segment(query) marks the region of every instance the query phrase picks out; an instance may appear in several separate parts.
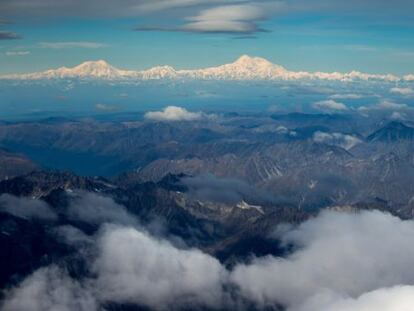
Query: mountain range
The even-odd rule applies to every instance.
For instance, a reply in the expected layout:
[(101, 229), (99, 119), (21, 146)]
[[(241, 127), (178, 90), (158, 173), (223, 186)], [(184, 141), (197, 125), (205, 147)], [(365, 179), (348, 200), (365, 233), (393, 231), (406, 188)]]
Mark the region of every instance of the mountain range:
[(352, 71), (347, 73), (333, 72), (332, 73), (320, 72), (290, 71), (282, 66), (273, 63), (263, 58), (244, 55), (232, 63), (219, 66), (200, 69), (178, 70), (170, 66), (157, 66), (146, 70), (140, 71), (118, 69), (103, 60), (93, 61), (87, 61), (77, 66), (71, 68), (65, 67), (61, 67), (57, 69), (52, 69), (41, 72), (22, 74), (13, 74), (0, 77), (2, 79), (34, 80), (51, 79), (89, 79), (120, 80), (124, 79), (133, 80), (180, 79), (217, 80), (297, 80), (303, 79), (307, 80), (350, 81), (367, 81), (371, 80), (392, 82), (401, 81), (414, 81), (414, 75), (407, 75), (403, 77), (399, 77), (391, 74), (370, 74), (357, 71)]

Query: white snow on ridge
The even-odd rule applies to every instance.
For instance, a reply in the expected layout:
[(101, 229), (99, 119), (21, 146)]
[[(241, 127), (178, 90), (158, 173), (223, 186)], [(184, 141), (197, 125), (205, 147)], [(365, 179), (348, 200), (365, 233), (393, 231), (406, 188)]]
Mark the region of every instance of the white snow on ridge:
[(347, 73), (334, 72), (332, 73), (318, 72), (290, 71), (280, 65), (274, 64), (263, 58), (243, 55), (234, 62), (229, 64), (201, 69), (187, 70), (177, 70), (170, 66), (157, 66), (144, 71), (122, 70), (114, 67), (103, 60), (85, 62), (75, 67), (71, 68), (63, 67), (46, 71), (26, 74), (18, 74), (3, 76), (0, 78), (5, 79), (27, 80), (50, 79), (66, 79), (70, 78), (91, 79), (105, 79), (109, 80), (128, 79), (146, 80), (169, 79), (189, 79), (212, 80), (298, 80), (302, 79), (340, 81), (346, 82), (359, 80), (364, 81), (374, 80), (392, 82), (405, 80), (406, 81), (414, 81), (414, 75), (407, 75), (404, 77), (398, 77), (394, 75), (388, 74), (381, 75), (377, 74), (370, 74), (354, 71)]

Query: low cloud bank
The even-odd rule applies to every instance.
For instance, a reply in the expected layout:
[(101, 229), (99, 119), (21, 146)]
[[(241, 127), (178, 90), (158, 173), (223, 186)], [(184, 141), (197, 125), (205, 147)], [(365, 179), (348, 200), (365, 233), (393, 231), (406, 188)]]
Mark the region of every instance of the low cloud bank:
[(406, 88), (394, 87), (395, 88), (391, 88), (390, 91), (392, 93), (401, 95), (406, 96), (414, 95), (414, 89), (407, 87)]
[(315, 132), (313, 136), (313, 140), (318, 143), (324, 143), (326, 144), (338, 146), (347, 150), (351, 149), (352, 148), (358, 144), (362, 142), (360, 139), (354, 136), (340, 133), (329, 133), (318, 131), (316, 132)]
[(275, 229), (274, 235), (286, 245), (293, 245), (293, 252), (284, 258), (270, 256), (253, 259), (250, 263), (238, 264), (230, 271), (211, 256), (196, 249), (178, 248), (166, 240), (151, 235), (140, 227), (105, 224), (93, 238), (95, 250), (93, 258), (85, 258), (94, 277), (78, 280), (70, 278), (63, 268), (51, 266), (40, 269), (26, 279), (18, 286), (6, 293), (6, 299), (1, 308), (6, 310), (99, 310), (105, 303), (136, 304), (159, 310), (208, 308), (213, 309), (221, 308), (242, 310), (246, 301), (259, 310), (267, 308), (276, 310), (281, 305), (288, 311), (369, 311), (373, 310), (390, 311), (409, 311), (414, 304), (414, 271), (411, 266), (414, 259), (414, 221), (405, 221), (378, 211), (367, 211), (352, 213), (325, 211), (318, 216), (296, 227), (285, 230)]
[[(366, 293), (399, 285), (414, 285), (414, 272), (410, 267), (410, 263), (414, 258), (414, 249), (410, 246), (414, 241), (414, 221), (405, 221), (377, 211), (354, 214), (324, 212), (318, 217), (303, 224), (282, 236), (283, 243), (297, 245), (297, 250), (285, 259), (270, 257), (254, 260), (251, 264), (237, 266), (231, 276), (232, 282), (239, 285), (243, 296), (253, 299), (260, 306), (278, 302), (286, 306), (289, 311), (330, 310), (329, 305), (339, 304), (348, 299), (357, 299)], [(400, 311), (398, 302), (391, 298), (387, 302), (390, 307), (386, 310)], [(374, 299), (371, 306), (358, 309), (355, 301), (354, 310), (378, 310), (373, 306), (378, 306), (378, 301)]]
[(157, 121), (189, 121), (200, 120), (205, 116), (202, 112), (190, 112), (184, 108), (175, 106), (169, 106), (160, 111), (154, 111), (148, 112), (143, 116), (147, 119)]
[(21, 198), (17, 197), (7, 194), (2, 194), (0, 197), (0, 212), (7, 213), (19, 218), (27, 219), (31, 219), (46, 220), (53, 221), (57, 219), (57, 215), (48, 205), (48, 204), (40, 200), (33, 199), (27, 198)]
[(317, 102), (312, 105), (313, 108), (324, 112), (342, 112), (348, 110), (348, 107), (344, 104), (331, 99), (330, 100), (326, 100)]
[(222, 285), (225, 281), (227, 272), (216, 259), (196, 249), (177, 249), (167, 241), (158, 239), (142, 231), (131, 228), (122, 228), (111, 227), (104, 229), (99, 241), (100, 254), (94, 265), (94, 269), (98, 276), (96, 287), (102, 300), (108, 300), (123, 303), (134, 303), (148, 306), (158, 309), (168, 309), (168, 306), (201, 305), (211, 307), (219, 306), (222, 299)]
[(66, 212), (68, 218), (73, 220), (85, 222), (91, 224), (98, 225), (104, 223), (113, 223), (127, 225), (137, 225), (137, 219), (127, 211), (125, 207), (114, 202), (112, 198), (101, 196), (94, 193), (86, 192), (80, 192), (77, 197), (73, 199)]

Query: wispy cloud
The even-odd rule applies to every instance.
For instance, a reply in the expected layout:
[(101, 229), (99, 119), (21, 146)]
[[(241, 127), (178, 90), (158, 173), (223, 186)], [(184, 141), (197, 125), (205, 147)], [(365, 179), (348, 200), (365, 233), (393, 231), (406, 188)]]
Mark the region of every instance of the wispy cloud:
[(337, 100), (335, 99), (340, 99), (353, 100), (360, 99), (364, 97), (360, 94), (351, 93), (348, 93), (344, 94), (335, 94), (330, 96), (330, 99)]
[(110, 105), (101, 103), (99, 103), (95, 105), (95, 108), (98, 110), (102, 111), (111, 112), (115, 111), (119, 109), (118, 107), (114, 105)]
[(394, 87), (395, 88), (391, 88), (390, 91), (392, 93), (401, 95), (405, 96), (409, 96), (414, 95), (414, 89), (407, 87), (406, 88)]
[(382, 111), (397, 110), (402, 110), (409, 109), (409, 106), (405, 104), (396, 103), (392, 101), (388, 100), (382, 100), (382, 101), (374, 105), (368, 106), (362, 106), (358, 108), (358, 111), (362, 112), (375, 111), (379, 111), (384, 110)]
[(6, 54), (4, 55), (9, 56), (25, 56), (30, 54), (30, 51), (8, 51), (4, 53)]
[(107, 45), (102, 43), (97, 42), (83, 41), (66, 41), (62, 42), (41, 42), (39, 43), (39, 47), (43, 48), (54, 49), (62, 49), (79, 48), (92, 49), (96, 49), (100, 48), (107, 47)]
[(312, 107), (318, 110), (325, 111), (325, 112), (342, 111), (348, 110), (348, 107), (342, 103), (336, 101), (331, 99), (332, 100), (326, 100), (317, 102), (312, 105)]
[(10, 40), (21, 39), (22, 37), (18, 34), (14, 32), (6, 31), (0, 31), (0, 40)]
[(190, 112), (188, 111), (184, 108), (173, 106), (168, 106), (162, 111), (156, 111), (148, 112), (145, 114), (145, 118), (148, 119), (158, 121), (191, 121), (198, 120), (202, 118), (203, 118), (203, 113), (199, 112)]
[(193, 7), (194, 6), (207, 5), (213, 3), (222, 3), (226, 0), (133, 0), (124, 0), (121, 6), (118, 0), (92, 0), (88, 1), (76, 0), (62, 0), (58, 1), (42, 0), (2, 0), (0, 3), (0, 10), (3, 16), (42, 16), (46, 17), (50, 16), (54, 17), (69, 16), (98, 16), (109, 17), (134, 16), (173, 9)]
[(325, 144), (338, 146), (347, 150), (348, 150), (352, 148), (358, 144), (362, 142), (361, 141), (360, 139), (354, 136), (340, 133), (325, 133), (327, 132), (316, 131), (313, 136), (313, 140), (318, 143), (323, 143)]

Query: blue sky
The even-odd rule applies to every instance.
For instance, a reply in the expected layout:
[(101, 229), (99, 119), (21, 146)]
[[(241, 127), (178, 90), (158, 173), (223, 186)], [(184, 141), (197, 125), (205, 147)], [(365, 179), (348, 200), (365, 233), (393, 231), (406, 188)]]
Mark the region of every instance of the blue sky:
[(403, 0), (387, 1), (383, 0), (349, 1), (325, 0), (292, 0), (280, 1), (260, 0), (254, 1), (238, 0), (125, 0), (121, 1), (109, 0), (97, 1), (64, 0), (52, 2), (45, 0), (3, 0), (0, 4), (0, 73), (25, 72), (38, 71), (61, 66), (73, 66), (87, 60), (104, 59), (117, 67), (131, 69), (144, 69), (155, 65), (168, 64), (178, 68), (196, 68), (227, 63), (244, 54), (264, 57), (291, 70), (322, 71), (342, 71), (359, 70), (363, 72), (405, 74), (414, 72), (414, 21), (412, 17), (414, 9), (413, 1)]

